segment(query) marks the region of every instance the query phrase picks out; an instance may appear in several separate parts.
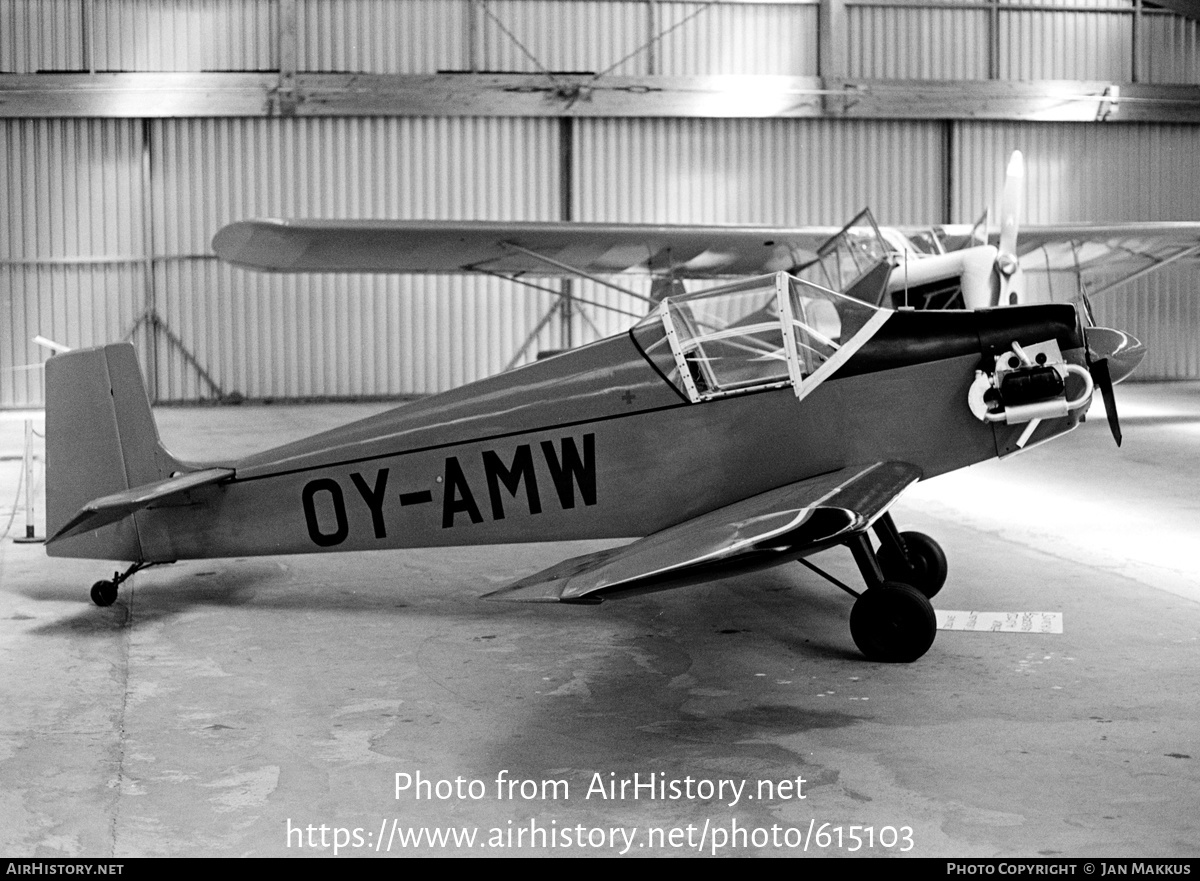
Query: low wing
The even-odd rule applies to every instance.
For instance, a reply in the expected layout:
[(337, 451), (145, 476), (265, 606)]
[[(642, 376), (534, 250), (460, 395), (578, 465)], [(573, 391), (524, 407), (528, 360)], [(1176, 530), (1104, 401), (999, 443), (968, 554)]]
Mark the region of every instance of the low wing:
[(226, 468), (211, 468), (177, 476), (92, 500), (50, 538), (47, 543), (91, 531), (120, 520), (127, 516), (152, 504), (200, 487), (218, 483), (234, 475), (234, 470)]
[(823, 227), (792, 229), (748, 226), (694, 226), (567, 223), (563, 222), (250, 220), (234, 223), (219, 230), (212, 248), (222, 260), (253, 269), (288, 272), (359, 272), (454, 273), (466, 271), (562, 275), (564, 270), (600, 275), (626, 272), (669, 273), (684, 279), (763, 274), (788, 269), (815, 259), (817, 248), (839, 230)]
[(907, 463), (880, 462), (843, 469), (787, 485), (710, 512), (624, 546), (571, 559), (487, 595), (491, 598), (524, 601), (597, 602), (607, 597), (683, 586), (786, 562), (838, 544), (868, 528), (908, 486), (920, 478), (921, 470)]

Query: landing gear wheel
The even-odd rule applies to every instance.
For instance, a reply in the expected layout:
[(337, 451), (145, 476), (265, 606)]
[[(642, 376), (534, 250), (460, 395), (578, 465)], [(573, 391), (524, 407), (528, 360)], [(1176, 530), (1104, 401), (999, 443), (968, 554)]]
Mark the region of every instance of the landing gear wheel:
[(907, 663), (917, 660), (931, 647), (936, 634), (936, 616), (928, 598), (914, 587), (900, 582), (889, 581), (870, 588), (859, 596), (852, 608), (850, 618), (850, 630), (855, 643), (869, 660), (893, 663)]
[(934, 597), (944, 586), (948, 570), (947, 558), (940, 545), (929, 536), (919, 532), (909, 531), (900, 534), (907, 550), (906, 560), (894, 548), (884, 545), (878, 550), (877, 557), (885, 578), (891, 579), (912, 585), (928, 598)]
[(115, 572), (112, 579), (96, 582), (93, 586), (90, 593), (91, 598), (97, 606), (105, 607), (113, 604), (117, 597), (119, 586), (134, 574), (142, 569), (156, 564), (152, 562), (139, 561), (132, 563), (124, 573)]
[(91, 599), (97, 606), (106, 607), (111, 605), (115, 602), (118, 592), (118, 586), (110, 580), (103, 580), (95, 583), (92, 587), (90, 593)]

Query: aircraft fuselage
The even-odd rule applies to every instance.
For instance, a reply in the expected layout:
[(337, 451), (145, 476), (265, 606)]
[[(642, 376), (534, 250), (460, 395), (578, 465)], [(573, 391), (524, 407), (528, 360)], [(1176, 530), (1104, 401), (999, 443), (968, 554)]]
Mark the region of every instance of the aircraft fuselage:
[[(642, 353), (631, 334), (624, 334), (233, 463), (234, 479), (134, 513), (137, 539), (145, 562), (195, 558), (644, 536), (769, 489), (861, 462), (897, 460), (915, 464), (926, 478), (1012, 452), (1024, 426), (980, 422), (970, 412), (966, 399), (976, 371), (1016, 342), (1028, 346), (1056, 338), (1067, 362), (1084, 364), (1083, 338), (1072, 306), (1035, 306), (974, 312), (897, 312), (845, 365), (799, 402), (791, 387), (767, 389), (691, 404)], [(1078, 414), (1042, 421), (1027, 446), (1075, 427)], [(69, 537), (49, 548), (56, 555), (81, 557)]]

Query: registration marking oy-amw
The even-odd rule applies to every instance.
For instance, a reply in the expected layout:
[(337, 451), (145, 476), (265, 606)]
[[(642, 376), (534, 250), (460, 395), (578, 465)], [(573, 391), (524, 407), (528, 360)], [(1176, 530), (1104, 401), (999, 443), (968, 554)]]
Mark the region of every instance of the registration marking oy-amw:
[(988, 612), (946, 610), (935, 610), (938, 630), (997, 632), (1063, 634), (1063, 615), (1059, 612)]

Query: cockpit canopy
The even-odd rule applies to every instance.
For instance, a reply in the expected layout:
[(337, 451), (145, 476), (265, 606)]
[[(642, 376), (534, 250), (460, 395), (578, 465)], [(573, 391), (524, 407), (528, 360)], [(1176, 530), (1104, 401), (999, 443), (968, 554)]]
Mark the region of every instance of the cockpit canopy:
[(666, 298), (632, 330), (634, 339), (663, 375), (694, 403), (726, 396), (791, 385), (802, 399), (876, 331), (889, 312), (782, 272), (694, 293)]
[(863, 211), (819, 247), (816, 259), (798, 268), (798, 276), (865, 302), (897, 308), (935, 309), (961, 309), (995, 305), (992, 275), (996, 252), (986, 244), (986, 215), (970, 236), (948, 250), (944, 229), (936, 228), (903, 231), (893, 228), (882, 231), (868, 209)]
[(845, 292), (851, 289), (879, 264), (889, 258), (895, 249), (884, 239), (869, 209), (864, 209), (839, 232), (824, 243), (819, 249), (816, 265), (820, 267), (824, 285), (833, 290)]

